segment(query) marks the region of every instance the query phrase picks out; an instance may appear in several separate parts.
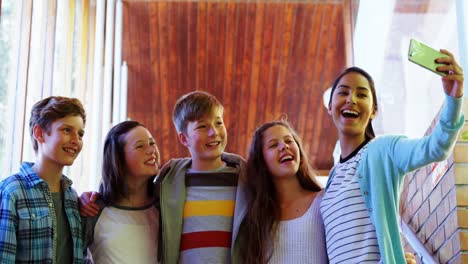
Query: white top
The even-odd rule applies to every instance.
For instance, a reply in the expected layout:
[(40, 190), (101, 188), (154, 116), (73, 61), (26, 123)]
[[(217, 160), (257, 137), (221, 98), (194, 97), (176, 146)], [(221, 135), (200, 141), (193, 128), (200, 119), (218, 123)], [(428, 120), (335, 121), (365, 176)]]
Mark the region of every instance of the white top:
[(104, 264), (129, 263), (136, 264), (157, 263), (157, 246), (159, 223), (159, 213), (155, 207), (151, 205), (144, 208), (130, 208), (109, 206), (104, 208), (94, 228), (94, 241), (89, 247), (95, 264)]
[(322, 220), (320, 216), (320, 203), (322, 199), (323, 191), (318, 194), (305, 214), (298, 218), (279, 222), (277, 231), (277, 235), (272, 255), (269, 261), (270, 264), (279, 263), (277, 264), (292, 263), (313, 263), (315, 264), (328, 263), (327, 259), (326, 248), (324, 237), (324, 229)]

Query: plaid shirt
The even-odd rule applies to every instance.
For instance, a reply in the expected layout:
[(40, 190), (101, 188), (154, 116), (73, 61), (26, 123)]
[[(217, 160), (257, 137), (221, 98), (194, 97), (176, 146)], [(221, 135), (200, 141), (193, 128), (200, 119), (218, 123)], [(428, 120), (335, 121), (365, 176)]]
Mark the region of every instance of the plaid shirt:
[[(56, 263), (57, 224), (52, 197), (48, 184), (37, 175), (32, 169), (33, 164), (24, 162), (21, 167), (20, 172), (7, 178), (0, 182), (0, 263)], [(81, 221), (78, 209), (77, 194), (71, 187), (72, 181), (66, 177), (62, 175), (62, 185), (64, 192), (64, 205), (73, 241), (73, 263), (83, 263), (83, 247)]]

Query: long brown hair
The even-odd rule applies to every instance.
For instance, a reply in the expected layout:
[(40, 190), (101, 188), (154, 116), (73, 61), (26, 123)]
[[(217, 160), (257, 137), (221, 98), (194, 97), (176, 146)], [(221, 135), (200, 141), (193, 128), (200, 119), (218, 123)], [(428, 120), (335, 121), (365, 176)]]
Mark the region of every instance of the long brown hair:
[[(125, 135), (136, 127), (145, 127), (144, 125), (136, 121), (124, 121), (111, 128), (106, 137), (104, 144), (103, 156), (102, 177), (99, 188), (99, 192), (107, 205), (115, 204), (118, 201), (123, 198), (128, 198), (128, 188), (127, 179), (125, 176), (126, 168), (125, 153), (124, 148), (126, 143), (124, 139)], [(153, 187), (152, 182), (155, 177), (151, 177), (148, 181), (148, 187), (147, 191), (149, 196), (153, 196)]]
[(246, 167), (246, 174), (242, 176), (246, 185), (247, 203), (248, 209), (245, 217), (242, 223), (239, 235), (240, 242), (239, 247), (240, 260), (242, 264), (267, 263), (271, 255), (270, 249), (274, 242), (274, 237), (280, 217), (280, 211), (278, 203), (278, 198), (271, 174), (266, 164), (263, 153), (263, 137), (266, 130), (274, 126), (285, 126), (290, 132), (298, 146), (300, 154), (300, 162), (298, 171), (296, 174), (298, 180), (302, 188), (312, 191), (320, 191), (321, 188), (309, 164), (308, 158), (303, 149), (301, 140), (295, 132), (285, 120), (267, 122), (255, 131), (251, 144)]

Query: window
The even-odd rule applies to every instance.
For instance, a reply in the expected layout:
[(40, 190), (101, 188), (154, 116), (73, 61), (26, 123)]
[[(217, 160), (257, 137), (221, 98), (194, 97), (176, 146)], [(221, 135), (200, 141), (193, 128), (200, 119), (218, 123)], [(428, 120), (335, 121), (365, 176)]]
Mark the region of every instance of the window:
[(467, 63), (462, 61), (466, 56), (466, 51), (459, 44), (460, 38), (466, 38), (465, 33), (460, 24), (460, 17), (457, 21), (457, 15), (463, 17), (460, 9), (456, 0), (440, 1), (385, 1), (384, 5), (378, 1), (361, 0), (354, 39), (355, 64), (364, 68), (373, 76), (376, 86), (379, 109), (374, 125), (376, 134), (403, 134), (413, 137), (421, 137), (429, 127), (440, 108), (444, 99), (440, 77), (408, 61), (407, 56), (410, 38), (415, 38), (436, 49), (444, 48), (452, 52), (460, 64)]
[[(87, 128), (90, 128), (90, 111), (92, 104), (101, 103), (90, 99), (90, 95), (92, 79), (92, 68), (93, 45), (90, 45), (94, 39), (94, 6), (90, 6), (91, 0), (67, 1), (52, 0), (42, 1), (22, 1), (8, 0), (2, 2), (2, 14), (0, 42), (0, 58), (2, 62), (0, 66), (0, 111), (1, 117), (4, 122), (0, 122), (0, 149), (1, 179), (18, 171), (21, 161), (35, 161), (29, 131), (28, 121), (31, 107), (36, 101), (51, 95), (59, 95), (79, 98), (88, 112)], [(72, 167), (65, 168), (64, 173), (73, 179), (75, 188), (82, 191), (96, 188), (96, 181), (89, 180), (100, 176), (95, 173), (88, 173), (89, 164), (99, 156), (101, 152), (91, 153), (89, 148), (84, 147), (81, 154)], [(84, 137), (89, 138), (89, 132)]]

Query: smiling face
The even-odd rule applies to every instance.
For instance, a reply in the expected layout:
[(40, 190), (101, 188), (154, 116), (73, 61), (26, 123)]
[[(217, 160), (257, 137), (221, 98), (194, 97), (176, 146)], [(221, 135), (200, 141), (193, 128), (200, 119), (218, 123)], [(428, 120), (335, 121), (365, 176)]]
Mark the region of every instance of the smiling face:
[(299, 169), (300, 161), (300, 153), (298, 145), (294, 139), (293, 136), (286, 126), (276, 125), (269, 128), (263, 133), (262, 148), (263, 155), (268, 169), (272, 176), (276, 179), (282, 179), (295, 176)]
[(221, 155), (225, 148), (227, 140), (226, 130), (223, 119), (223, 110), (220, 108), (214, 108), (212, 112), (207, 114), (198, 120), (188, 122), (186, 132), (179, 133), (179, 138), (182, 144), (188, 148), (192, 157), (192, 168), (199, 170), (209, 170), (219, 168), (222, 164)]
[(145, 180), (157, 174), (160, 166), (160, 157), (158, 149), (154, 139), (149, 131), (144, 126), (137, 126), (125, 134), (124, 137), (125, 146), (124, 147), (126, 172), (128, 176), (128, 180), (140, 178)]
[(366, 129), (371, 119), (375, 117), (376, 111), (374, 105), (375, 105), (371, 87), (367, 78), (356, 72), (350, 72), (341, 77), (336, 86), (333, 92), (331, 100), (329, 105), (328, 110), (338, 130), (340, 138), (347, 137), (362, 138), (364, 141)]
[(84, 134), (84, 124), (82, 116), (66, 116), (66, 117), (55, 120), (49, 127), (48, 131), (39, 127), (39, 125), (35, 125), (34, 129), (34, 136), (39, 146), (39, 151), (42, 158), (62, 166), (71, 166), (83, 147), (83, 143), (82, 138)]

